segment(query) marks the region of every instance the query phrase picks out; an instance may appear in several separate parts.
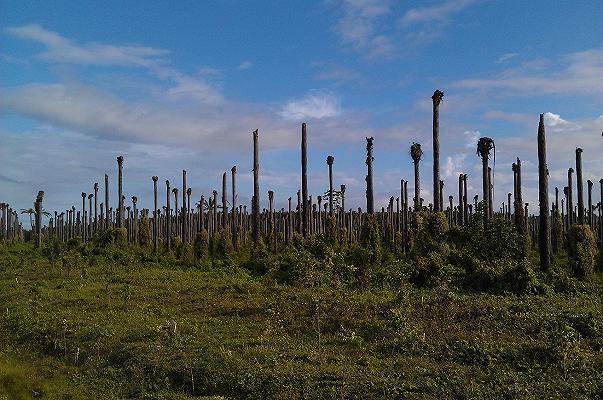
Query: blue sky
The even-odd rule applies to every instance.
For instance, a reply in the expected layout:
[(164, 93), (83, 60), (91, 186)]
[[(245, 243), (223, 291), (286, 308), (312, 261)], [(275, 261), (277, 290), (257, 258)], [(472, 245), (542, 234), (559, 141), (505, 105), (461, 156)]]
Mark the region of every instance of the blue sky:
[(125, 190), (128, 196), (137, 195), (144, 206), (150, 206), (153, 174), (180, 185), (180, 170), (187, 169), (194, 198), (221, 187), (221, 174), (237, 164), (239, 170), (240, 202), (248, 204), (251, 191), (251, 131), (260, 129), (262, 193), (273, 189), (280, 207), (299, 187), (299, 133), (302, 120), (308, 123), (310, 154), (310, 188), (315, 197), (326, 190), (326, 155), (333, 154), (336, 185), (347, 184), (349, 205), (364, 205), (364, 136), (375, 136), (376, 198), (380, 206), (399, 193), (399, 179), (413, 180), (409, 148), (414, 140), (422, 144), (425, 154), (421, 169), (423, 198), (431, 200), (431, 95), (436, 88), (446, 91), (441, 110), (441, 163), (446, 195), (454, 195), (458, 173), (468, 173), (471, 193), (479, 193), (479, 162), (474, 149), (478, 136), (491, 136), (497, 144), (495, 195), (499, 205), (513, 185), (510, 164), (517, 155), (524, 160), (527, 201), (536, 206), (536, 133), (539, 113), (546, 113), (551, 189), (563, 186), (566, 169), (573, 164), (574, 147), (584, 147), (585, 177), (597, 183), (603, 174), (603, 107), (603, 4), (599, 1), (557, 1), (445, 0), (406, 2), (364, 0), (267, 2), (208, 1), (148, 2), (36, 2), (3, 0), (0, 5), (0, 199), (18, 208), (30, 206), (38, 190), (46, 190), (46, 209), (67, 209), (107, 173), (114, 181), (117, 155), (125, 155)]

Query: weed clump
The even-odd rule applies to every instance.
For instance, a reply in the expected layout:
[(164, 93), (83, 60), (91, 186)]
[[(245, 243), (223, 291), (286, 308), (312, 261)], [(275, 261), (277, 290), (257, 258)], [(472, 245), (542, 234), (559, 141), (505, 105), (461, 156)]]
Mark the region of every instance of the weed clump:
[(203, 259), (209, 255), (209, 238), (207, 230), (205, 228), (196, 234), (193, 245), (194, 249), (194, 253), (195, 257), (199, 260)]
[(151, 234), (150, 223), (147, 215), (144, 212), (140, 220), (139, 231), (139, 241), (140, 245), (144, 247), (150, 245), (151, 241)]
[(597, 251), (597, 241), (592, 231), (588, 225), (573, 225), (570, 229), (568, 235), (567, 252), (568, 252), (570, 267), (578, 278), (585, 280), (589, 279), (594, 272), (595, 258)]

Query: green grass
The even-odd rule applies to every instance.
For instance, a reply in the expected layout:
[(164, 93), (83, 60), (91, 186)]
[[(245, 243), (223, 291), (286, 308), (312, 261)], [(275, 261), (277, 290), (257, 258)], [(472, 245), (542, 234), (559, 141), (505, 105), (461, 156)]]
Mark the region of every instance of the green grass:
[(417, 398), (595, 398), (603, 396), (603, 290), (599, 278), (572, 294), (517, 295), (476, 293), (442, 285), (435, 289), (418, 289), (404, 280), (400, 286), (367, 290), (353, 289), (345, 286), (308, 288), (278, 284), (266, 277), (256, 277), (236, 266), (187, 268), (174, 261), (142, 260), (132, 254), (115, 259), (70, 253), (67, 262), (52, 263), (27, 244), (0, 247), (0, 398), (47, 398), (74, 399), (97, 398), (184, 399), (196, 396), (223, 396), (229, 398), (285, 399), (306, 398)]

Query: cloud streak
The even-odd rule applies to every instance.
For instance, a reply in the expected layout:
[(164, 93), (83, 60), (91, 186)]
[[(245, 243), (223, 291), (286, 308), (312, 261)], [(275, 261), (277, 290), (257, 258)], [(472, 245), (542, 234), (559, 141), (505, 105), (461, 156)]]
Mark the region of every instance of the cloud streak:
[(56, 33), (48, 30), (37, 24), (31, 24), (22, 26), (5, 28), (5, 32), (18, 38), (30, 40), (43, 44), (47, 49), (39, 56), (45, 60), (60, 63), (72, 63), (88, 65), (137, 66), (146, 66), (159, 65), (165, 62), (165, 57), (169, 56), (169, 51), (150, 47), (132, 45), (128, 46), (119, 46), (94, 43), (79, 44)]
[(407, 11), (403, 16), (400, 21), (402, 25), (408, 25), (420, 23), (445, 22), (455, 13), (459, 12), (464, 9), (473, 4), (476, 3), (476, 0), (447, 0), (439, 4), (431, 6), (413, 8)]
[(385, 58), (391, 58), (395, 53), (395, 46), (389, 37), (382, 33), (379, 33), (377, 27), (380, 20), (390, 13), (390, 2), (386, 0), (343, 0), (342, 5), (343, 15), (337, 24), (335, 30), (340, 36), (343, 42), (351, 46), (359, 53), (366, 58), (370, 59)]
[(496, 90), (503, 90), (513, 93), (525, 95), (562, 94), (594, 94), (603, 95), (603, 47), (569, 54), (565, 56), (552, 67), (546, 68), (546, 63), (540, 66), (533, 63), (525, 63), (518, 68), (506, 70), (496, 78), (488, 79), (464, 79), (451, 83), (454, 88), (489, 91)]
[(285, 119), (290, 120), (319, 119), (336, 117), (342, 114), (342, 111), (339, 100), (334, 95), (326, 93), (314, 92), (303, 98), (289, 101), (281, 110), (281, 114)]

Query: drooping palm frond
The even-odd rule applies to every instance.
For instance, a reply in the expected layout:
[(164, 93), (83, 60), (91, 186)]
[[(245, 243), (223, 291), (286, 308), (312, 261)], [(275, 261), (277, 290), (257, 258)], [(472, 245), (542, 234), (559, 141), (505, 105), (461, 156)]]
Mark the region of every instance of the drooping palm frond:
[(478, 141), (476, 154), (483, 158), (489, 158), (490, 152), (494, 147), (495, 146), (494, 141), (494, 140), (488, 137), (481, 137)]
[[(333, 201), (334, 205), (338, 207), (342, 201), (343, 195), (342, 191), (333, 190)], [(325, 204), (327, 204), (329, 200), (330, 196), (329, 190), (326, 190), (323, 195), (322, 198), (325, 202)]]

